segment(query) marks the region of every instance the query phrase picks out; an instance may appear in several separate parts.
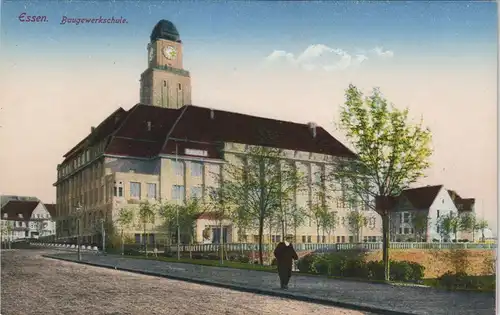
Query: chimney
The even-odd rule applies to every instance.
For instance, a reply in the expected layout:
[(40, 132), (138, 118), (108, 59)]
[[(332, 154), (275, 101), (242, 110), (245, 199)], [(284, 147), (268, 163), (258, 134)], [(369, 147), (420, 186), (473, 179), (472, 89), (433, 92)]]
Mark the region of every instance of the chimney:
[(316, 136), (316, 127), (317, 127), (316, 123), (312, 122), (310, 122), (309, 121), (308, 126), (313, 137), (314, 139)]
[(147, 121), (147, 130), (150, 131), (151, 131), (152, 124), (151, 121)]
[(213, 109), (210, 109), (210, 119), (213, 119), (211, 120), (215, 119), (215, 113)]
[(91, 133), (94, 133), (95, 129), (95, 127), (93, 126), (91, 126)]

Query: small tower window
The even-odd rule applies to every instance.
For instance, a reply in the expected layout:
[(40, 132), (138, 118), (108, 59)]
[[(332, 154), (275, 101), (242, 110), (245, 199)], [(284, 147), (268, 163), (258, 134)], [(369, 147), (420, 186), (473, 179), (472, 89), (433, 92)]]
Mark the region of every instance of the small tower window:
[(163, 81), (163, 86), (166, 87), (167, 86), (167, 82), (165, 81)]
[(178, 90), (181, 91), (182, 91), (182, 87), (181, 83), (178, 83)]

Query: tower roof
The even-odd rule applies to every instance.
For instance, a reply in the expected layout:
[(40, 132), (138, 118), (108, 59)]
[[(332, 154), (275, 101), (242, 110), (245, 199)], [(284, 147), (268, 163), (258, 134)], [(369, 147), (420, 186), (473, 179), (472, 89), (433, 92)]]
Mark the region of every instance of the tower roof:
[(177, 29), (174, 24), (170, 21), (162, 19), (157, 23), (153, 29), (150, 37), (151, 43), (159, 39), (163, 39), (181, 43), (181, 41), (179, 33)]

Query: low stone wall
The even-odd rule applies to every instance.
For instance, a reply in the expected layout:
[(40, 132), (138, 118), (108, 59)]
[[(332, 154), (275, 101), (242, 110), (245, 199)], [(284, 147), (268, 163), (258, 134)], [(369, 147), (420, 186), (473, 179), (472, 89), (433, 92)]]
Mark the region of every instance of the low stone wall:
[[(418, 263), (425, 266), (425, 278), (435, 278), (449, 271), (455, 272), (455, 268), (465, 267), (465, 272), (471, 275), (484, 275), (491, 274), (495, 271), (494, 267), (495, 263), (495, 250), (398, 250), (392, 249), (389, 253), (391, 260), (398, 261), (410, 261)], [(378, 260), (382, 260), (382, 251), (370, 252), (367, 256), (367, 261)]]

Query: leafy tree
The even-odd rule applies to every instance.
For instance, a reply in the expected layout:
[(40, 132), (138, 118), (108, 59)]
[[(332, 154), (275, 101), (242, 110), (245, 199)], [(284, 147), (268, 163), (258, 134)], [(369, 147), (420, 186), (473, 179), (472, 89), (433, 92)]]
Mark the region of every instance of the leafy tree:
[(438, 227), (439, 231), (440, 234), (443, 239), (449, 239), (451, 234), (454, 234), (455, 238), (455, 241), (457, 241), (457, 234), (459, 230), (460, 224), (460, 220), (459, 216), (455, 213), (453, 212), (449, 212), (449, 213), (440, 217), (437, 222)]
[(124, 245), (125, 241), (124, 236), (124, 230), (130, 228), (130, 227), (134, 221), (134, 213), (133, 209), (129, 208), (123, 208), (119, 210), (117, 222), (119, 224), (121, 231), (121, 254), (124, 255)]
[(308, 215), (305, 208), (294, 204), (292, 204), (287, 214), (286, 221), (286, 225), (291, 227), (293, 229), (294, 241), (295, 242), (297, 242), (297, 231), (299, 227), (304, 225), (308, 216)]
[(147, 245), (148, 241), (147, 224), (151, 224), (150, 223), (154, 224), (155, 220), (156, 212), (155, 206), (148, 201), (144, 201), (146, 202), (142, 202), (139, 206), (139, 221), (142, 226), (143, 230), (143, 234), (145, 238), (144, 241), (145, 251), (146, 257), (147, 255)]
[(353, 195), (364, 203), (366, 207), (376, 211), (381, 215), (383, 224), (383, 255), (385, 280), (389, 280), (389, 216), (392, 209), (391, 200), (424, 175), (424, 171), (430, 166), (429, 159), (432, 153), (430, 145), (431, 141), (431, 132), (422, 126), (422, 122), (415, 124), (408, 121), (408, 109), (400, 110), (390, 105), (378, 89), (373, 89), (371, 96), (364, 96), (360, 90), (351, 84), (346, 91), (345, 104), (341, 107), (339, 128), (346, 136), (349, 142), (356, 152), (356, 156), (347, 156), (339, 158), (331, 175), (336, 181), (345, 183), (348, 195)]
[(459, 223), (461, 232), (462, 231), (468, 232), (472, 232), (472, 240), (474, 243), (475, 239), (475, 227), (477, 224), (477, 220), (475, 214), (472, 212), (465, 212), (467, 213), (462, 213), (460, 216), (460, 223)]
[(427, 215), (427, 213), (421, 212), (415, 212), (411, 214), (411, 222), (414, 229), (415, 239), (417, 242), (426, 239), (428, 225), (429, 219)]
[(12, 221), (5, 221), (5, 223), (1, 226), (2, 244), (4, 241), (3, 239), (4, 235), (7, 236), (7, 242), (10, 250), (11, 246), (12, 232), (13, 230)]
[(347, 214), (347, 223), (349, 232), (354, 236), (354, 239), (356, 243), (360, 242), (361, 231), (363, 226), (367, 225), (367, 219), (361, 211), (357, 210), (350, 210)]
[(481, 231), (481, 235), (482, 242), (485, 242), (485, 235), (484, 233), (485, 231), (488, 227), (488, 223), (487, 221), (483, 219), (479, 219), (476, 223), (475, 229)]
[(195, 237), (196, 226), (196, 221), (201, 214), (205, 212), (205, 205), (197, 198), (191, 198), (186, 200), (183, 204), (169, 203), (170, 202), (162, 203), (158, 206), (158, 214), (163, 220), (163, 227), (169, 235), (173, 234), (177, 235), (177, 226), (180, 232), (178, 236), (181, 240), (181, 243), (192, 243)]
[(238, 205), (242, 205), (247, 212), (250, 220), (257, 223), (259, 239), (259, 262), (263, 265), (263, 238), (265, 223), (269, 222), (280, 208), (281, 201), (287, 199), (288, 195), (293, 193), (292, 189), (285, 189), (282, 187), (293, 187), (293, 183), (300, 181), (297, 172), (282, 162), (284, 155), (281, 149), (265, 147), (251, 147), (241, 159), (241, 163), (230, 161), (226, 164), (223, 171), (224, 175), (219, 177), (219, 186), (224, 187), (225, 197), (228, 204)]

